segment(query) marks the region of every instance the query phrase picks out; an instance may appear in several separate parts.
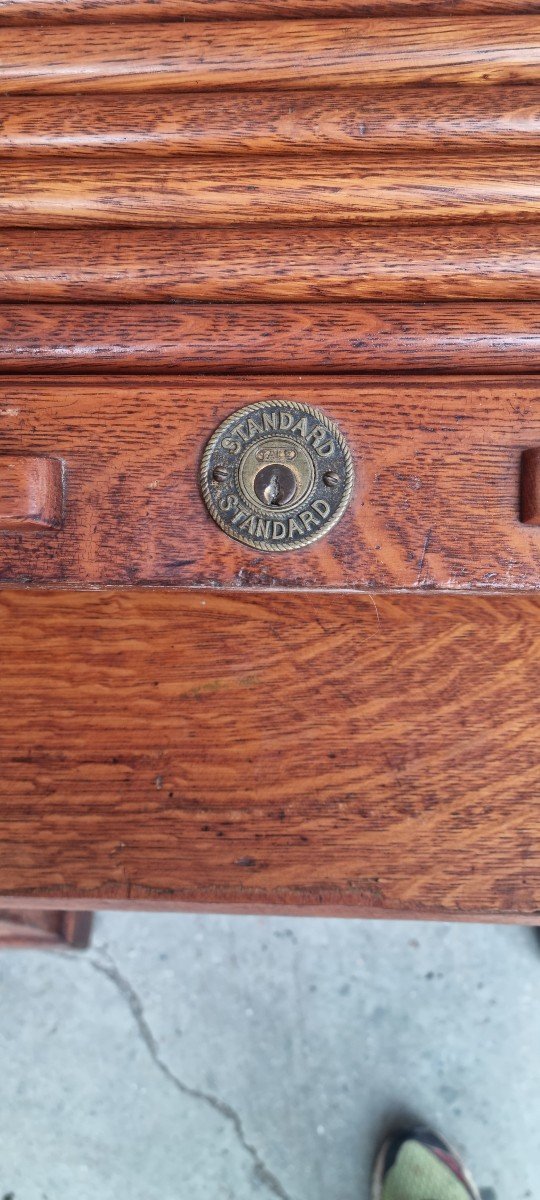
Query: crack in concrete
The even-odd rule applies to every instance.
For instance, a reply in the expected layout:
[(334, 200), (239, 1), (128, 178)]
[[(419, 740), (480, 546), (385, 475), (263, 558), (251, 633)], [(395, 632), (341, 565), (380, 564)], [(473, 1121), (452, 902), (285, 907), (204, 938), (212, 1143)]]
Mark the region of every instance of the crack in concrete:
[(248, 1141), (240, 1115), (230, 1104), (209, 1092), (190, 1086), (180, 1079), (160, 1056), (158, 1045), (146, 1018), (140, 997), (129, 981), (120, 971), (108, 951), (101, 951), (106, 954), (107, 962), (89, 957), (86, 961), (112, 983), (128, 1006), (137, 1029), (152, 1061), (165, 1078), (180, 1094), (205, 1104), (224, 1118), (231, 1124), (242, 1147), (251, 1159), (256, 1180), (263, 1185), (280, 1200), (292, 1200), (278, 1179), (267, 1166), (254, 1145)]

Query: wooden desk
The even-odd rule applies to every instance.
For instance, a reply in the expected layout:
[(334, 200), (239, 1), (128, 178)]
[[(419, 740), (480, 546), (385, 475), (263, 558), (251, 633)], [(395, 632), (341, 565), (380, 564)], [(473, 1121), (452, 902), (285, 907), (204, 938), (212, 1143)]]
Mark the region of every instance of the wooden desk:
[[(540, 2), (533, 0), (295, 0), (0, 0), (0, 167), (0, 895), (6, 908), (87, 910), (100, 905), (269, 910), (535, 921), (540, 910), (538, 712), (540, 548), (540, 265), (538, 139), (540, 127)], [(315, 544), (279, 555), (233, 541), (211, 518), (201, 498), (200, 467), (204, 446), (222, 420), (253, 400), (317, 405), (347, 440), (356, 472), (351, 501), (339, 524)], [(34, 940), (61, 928), (34, 920)]]

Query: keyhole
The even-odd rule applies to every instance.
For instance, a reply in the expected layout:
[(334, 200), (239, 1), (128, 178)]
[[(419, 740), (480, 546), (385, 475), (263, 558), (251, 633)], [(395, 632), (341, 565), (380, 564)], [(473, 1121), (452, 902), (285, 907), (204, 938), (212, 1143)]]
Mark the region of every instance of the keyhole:
[(291, 502), (297, 490), (297, 483), (295, 473), (288, 467), (281, 464), (267, 465), (259, 471), (255, 477), (253, 487), (257, 498), (265, 505), (275, 507), (281, 507)]

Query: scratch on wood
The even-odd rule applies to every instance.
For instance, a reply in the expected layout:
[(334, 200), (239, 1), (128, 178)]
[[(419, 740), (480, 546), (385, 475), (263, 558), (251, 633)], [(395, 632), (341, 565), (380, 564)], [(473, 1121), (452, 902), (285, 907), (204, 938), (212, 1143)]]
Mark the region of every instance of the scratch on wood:
[(431, 528), (427, 533), (424, 542), (420, 558), (418, 569), (417, 580), (416, 579), (417, 587), (421, 582), (421, 576), (423, 569), (432, 534)]

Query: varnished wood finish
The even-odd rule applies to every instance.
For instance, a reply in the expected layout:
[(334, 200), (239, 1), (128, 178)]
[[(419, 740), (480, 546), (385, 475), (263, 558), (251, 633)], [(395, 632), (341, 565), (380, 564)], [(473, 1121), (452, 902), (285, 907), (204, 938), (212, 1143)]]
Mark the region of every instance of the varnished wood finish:
[(146, 21), (150, 20), (234, 18), (248, 20), (281, 17), (312, 17), (407, 16), (422, 14), (456, 16), (463, 14), (477, 14), (495, 15), (521, 13), (539, 14), (540, 10), (539, 0), (0, 0), (0, 24), (19, 24), (41, 22), (52, 24), (104, 21)]
[(430, 159), (425, 156), (364, 154), (360, 165), (357, 155), (281, 156), (210, 156), (206, 158), (158, 159), (142, 156), (121, 157), (103, 152), (98, 158), (60, 156), (52, 163), (41, 156), (28, 159), (14, 158), (5, 169), (0, 186), (0, 226), (148, 225), (203, 224), (235, 225), (241, 221), (263, 224), (355, 223), (369, 221), (504, 219), (538, 220), (540, 197), (540, 173), (531, 154), (440, 155)]
[(540, 83), (540, 20), (532, 14), (514, 16), (423, 18), (333, 21), (307, 20), (212, 22), (107, 25), (19, 28), (10, 26), (3, 31), (0, 64), (0, 88), (4, 93), (39, 92), (199, 90), (241, 88), (349, 87), (419, 83), (512, 84), (518, 82)]
[(319, 597), (227, 597), (210, 594), (38, 595), (4, 592), (0, 597), (0, 753), (0, 890), (6, 904), (101, 905), (292, 909), (356, 914), (538, 919), (540, 907), (539, 809), (537, 800), (540, 645), (538, 599), (390, 598)]
[(184, 153), (275, 153), (295, 151), (336, 151), (395, 150), (405, 141), (412, 150), (477, 149), (484, 147), (505, 149), (538, 146), (540, 131), (540, 88), (488, 88), (395, 88), (274, 94), (242, 92), (221, 95), (219, 105), (209, 105), (206, 94), (139, 96), (4, 96), (0, 117), (0, 154), (29, 154), (86, 153), (98, 150), (125, 151), (158, 155)]
[[(500, 591), (534, 590), (540, 587), (540, 542), (538, 531), (520, 521), (520, 461), (523, 448), (540, 444), (540, 411), (537, 379), (477, 380), (303, 380), (290, 376), (283, 380), (114, 381), (4, 382), (0, 390), (0, 433), (5, 453), (52, 454), (65, 460), (68, 482), (64, 524), (60, 530), (0, 535), (0, 584), (62, 587), (157, 586), (242, 589), (300, 589)], [(283, 397), (319, 404), (347, 437), (355, 463), (356, 481), (350, 507), (334, 530), (306, 550), (264, 555), (239, 544), (222, 532), (207, 513), (199, 493), (199, 463), (208, 438), (223, 418), (249, 402)]]
[[(290, 228), (230, 227), (226, 229), (167, 229), (157, 230), (94, 229), (91, 238), (82, 230), (63, 230), (60, 239), (56, 231), (18, 229), (0, 230), (0, 289), (4, 301), (164, 301), (168, 300), (245, 301), (405, 300), (540, 300), (540, 225), (454, 225), (443, 230), (433, 224), (419, 227), (404, 225), (361, 228)], [(134, 326), (140, 312), (133, 310)]]
[(0, 453), (0, 529), (40, 528), (56, 527), (61, 524), (63, 513), (63, 465), (60, 460), (38, 456), (12, 455)]
[(493, 373), (540, 370), (540, 303), (475, 304), (325, 304), (285, 305), (139, 305), (135, 314), (131, 305), (95, 306), (43, 305), (0, 305), (0, 369), (5, 372), (166, 371), (217, 373), (301, 372), (310, 373), (414, 371)]

